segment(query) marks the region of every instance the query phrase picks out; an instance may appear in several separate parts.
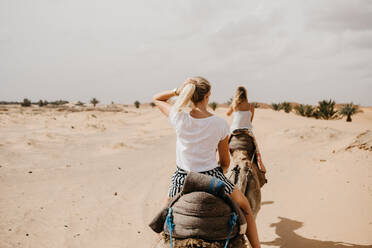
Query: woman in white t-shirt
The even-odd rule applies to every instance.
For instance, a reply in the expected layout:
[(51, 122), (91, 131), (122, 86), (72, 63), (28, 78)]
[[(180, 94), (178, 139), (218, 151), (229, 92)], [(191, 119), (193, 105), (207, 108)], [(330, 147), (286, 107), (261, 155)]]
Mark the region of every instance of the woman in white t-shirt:
[[(201, 77), (195, 77), (187, 80), (180, 88), (160, 93), (154, 96), (153, 100), (162, 113), (169, 117), (169, 122), (175, 129), (177, 137), (176, 150), (176, 156), (177, 168), (172, 178), (172, 184), (168, 194), (170, 198), (181, 191), (186, 176), (188, 171), (197, 172), (213, 176), (221, 180), (225, 183), (225, 190), (240, 206), (244, 210), (248, 225), (247, 232), (247, 236), (251, 244), (255, 248), (260, 247), (255, 221), (248, 201), (244, 194), (229, 181), (224, 175), (227, 171), (230, 163), (230, 158), (228, 146), (229, 126), (225, 120), (208, 112), (207, 108), (211, 91), (211, 87), (208, 81)], [(190, 112), (184, 112), (183, 109), (187, 104), (191, 100), (193, 106)], [(173, 106), (166, 101), (174, 96), (179, 96)], [(216, 158), (216, 148), (218, 152), (219, 162)]]

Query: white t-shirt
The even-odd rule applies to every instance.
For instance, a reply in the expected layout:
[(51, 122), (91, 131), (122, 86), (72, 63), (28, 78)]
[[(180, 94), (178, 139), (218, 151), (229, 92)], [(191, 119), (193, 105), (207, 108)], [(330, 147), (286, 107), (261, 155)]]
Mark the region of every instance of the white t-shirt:
[(211, 170), (218, 166), (218, 163), (216, 157), (216, 150), (219, 142), (229, 135), (229, 124), (222, 118), (214, 115), (206, 118), (194, 118), (188, 113), (181, 111), (176, 113), (172, 108), (169, 117), (169, 123), (175, 128), (177, 137), (176, 148), (176, 162), (178, 167), (187, 171), (199, 172)]

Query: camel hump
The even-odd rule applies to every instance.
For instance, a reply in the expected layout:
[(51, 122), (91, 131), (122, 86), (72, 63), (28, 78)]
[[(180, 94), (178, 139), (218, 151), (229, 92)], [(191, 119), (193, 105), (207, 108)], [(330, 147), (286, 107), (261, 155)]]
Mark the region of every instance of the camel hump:
[(251, 157), (255, 151), (256, 146), (255, 148), (254, 138), (250, 135), (248, 131), (241, 130), (235, 130), (230, 137), (229, 142), (229, 148), (231, 152), (235, 151), (236, 150), (244, 150), (249, 152), (249, 156)]
[[(172, 237), (181, 239), (190, 238), (199, 238), (207, 240), (225, 240), (229, 237), (234, 237), (238, 234), (244, 234), (247, 226), (244, 215), (239, 207), (229, 196), (225, 194), (223, 182), (216, 178), (199, 173), (190, 172), (186, 177), (182, 192), (173, 197), (169, 205), (158, 214), (151, 223), (150, 226), (154, 231), (159, 233), (163, 230), (166, 234), (170, 235), (168, 226), (171, 226)], [(231, 225), (231, 219), (236, 219), (236, 225)], [(172, 223), (169, 223), (165, 220), (171, 220)]]

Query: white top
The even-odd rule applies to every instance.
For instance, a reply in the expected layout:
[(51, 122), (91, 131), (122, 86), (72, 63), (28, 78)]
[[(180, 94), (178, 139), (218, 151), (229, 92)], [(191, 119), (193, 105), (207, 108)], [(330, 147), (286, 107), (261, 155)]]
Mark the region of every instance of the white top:
[(216, 168), (218, 164), (216, 157), (216, 150), (219, 142), (229, 135), (229, 124), (222, 118), (214, 115), (206, 118), (194, 118), (188, 113), (182, 111), (177, 113), (172, 109), (169, 116), (169, 123), (175, 128), (177, 137), (176, 148), (176, 162), (178, 167), (187, 171), (199, 172), (206, 171)]
[(232, 132), (236, 129), (245, 128), (250, 129), (248, 130), (253, 131), (253, 127), (251, 121), (252, 113), (249, 109), (248, 111), (234, 111), (233, 114), (233, 120), (230, 128), (230, 132)]

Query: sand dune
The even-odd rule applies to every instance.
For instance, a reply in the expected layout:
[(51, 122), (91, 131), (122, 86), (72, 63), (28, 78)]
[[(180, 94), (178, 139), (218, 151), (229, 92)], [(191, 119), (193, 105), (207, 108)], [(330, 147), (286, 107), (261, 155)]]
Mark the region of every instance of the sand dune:
[[(146, 225), (163, 204), (167, 193), (170, 178), (175, 168), (175, 135), (167, 120), (158, 110), (148, 107), (138, 109), (117, 105), (85, 111), (81, 108), (23, 108), (12, 106), (0, 109), (0, 247), (151, 247), (157, 237)], [(267, 170), (269, 183), (263, 187), (263, 206), (257, 218), (260, 237), (264, 247), (301, 247), (305, 248), (348, 247), (372, 247), (372, 169), (371, 140), (372, 108), (364, 108), (362, 113), (355, 116), (351, 124), (341, 120), (317, 120), (265, 109), (257, 109), (254, 122), (255, 131)], [(216, 114), (232, 121), (224, 115), (226, 108), (218, 108)]]

